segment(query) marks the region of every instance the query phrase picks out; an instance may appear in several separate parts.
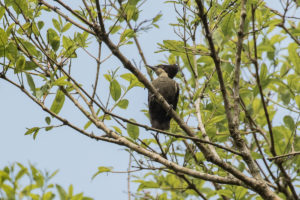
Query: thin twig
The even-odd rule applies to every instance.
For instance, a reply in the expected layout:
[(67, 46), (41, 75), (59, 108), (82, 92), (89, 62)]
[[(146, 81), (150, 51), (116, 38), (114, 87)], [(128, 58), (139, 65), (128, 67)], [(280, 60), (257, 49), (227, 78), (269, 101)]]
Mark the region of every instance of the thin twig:
[(299, 155), (300, 155), (300, 152), (291, 152), (293, 153), (283, 154), (285, 155), (280, 155), (273, 157), (268, 158), (269, 162), (270, 161), (282, 158), (287, 157), (293, 157)]

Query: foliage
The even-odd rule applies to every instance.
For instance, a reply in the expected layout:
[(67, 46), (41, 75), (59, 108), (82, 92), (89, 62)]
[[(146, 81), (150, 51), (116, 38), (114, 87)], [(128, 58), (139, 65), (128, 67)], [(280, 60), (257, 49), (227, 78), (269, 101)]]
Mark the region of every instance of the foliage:
[(33, 165), (30, 164), (28, 168), (20, 163), (16, 163), (4, 167), (0, 172), (0, 195), (1, 199), (8, 199), (12, 200), (16, 199), (21, 200), (21, 199), (44, 200), (48, 200), (55, 199), (55, 197), (59, 197), (59, 199), (64, 200), (68, 199), (71, 200), (92, 200), (92, 198), (87, 197), (83, 196), (83, 193), (74, 194), (73, 185), (70, 185), (67, 192), (61, 185), (52, 183), (52, 178), (58, 173), (58, 169), (52, 173), (50, 173), (47, 171), (43, 172), (39, 170)]
[[(134, 166), (139, 170), (152, 170), (140, 176), (134, 175), (138, 188), (134, 196), (138, 199), (206, 199), (214, 198), (223, 199), (299, 199), (300, 155), (299, 131), (300, 101), (300, 27), (299, 16), (290, 16), (298, 11), (299, 1), (285, 0), (283, 12), (269, 8), (265, 1), (249, 0), (226, 0), (222, 1), (210, 0), (166, 1), (165, 5), (177, 11), (170, 26), (177, 36), (176, 40), (167, 38), (157, 44), (156, 53), (164, 53), (165, 58), (162, 63), (179, 64), (180, 70), (175, 80), (180, 84), (180, 94), (177, 112), (170, 111), (173, 119), (169, 132), (156, 130), (144, 124), (137, 114), (144, 113), (148, 117), (147, 107), (138, 108), (135, 96), (144, 88), (161, 97), (147, 79), (153, 80), (153, 74), (144, 67), (147, 63), (139, 37), (154, 29), (160, 29), (159, 24), (165, 13), (153, 13), (153, 18), (143, 19), (143, 0), (112, 1), (100, 5), (98, 1), (82, 1), (78, 7), (72, 8), (62, 1), (58, 0), (59, 10), (51, 2), (40, 0), (1, 0), (0, 17), (3, 23), (0, 28), (0, 53), (2, 69), (0, 78), (17, 87), (51, 116), (45, 119), (47, 126), (29, 128), (25, 134), (36, 138), (43, 128), (48, 131), (55, 127), (67, 126), (90, 138), (126, 146), (134, 159)], [(97, 64), (93, 66), (95, 77), (90, 79), (88, 84), (83, 80), (72, 74), (73, 70), (83, 74), (87, 71), (86, 66), (73, 66), (73, 60), (80, 60), (77, 55), (84, 52)], [(86, 124), (82, 127), (77, 124), (73, 124), (62, 114), (66, 98), (86, 118)], [(113, 169), (100, 166), (93, 178), (104, 172), (110, 173)], [(42, 17), (47, 14), (51, 14), (51, 22), (45, 24)], [(166, 101), (162, 101), (163, 109), (169, 109)], [(105, 135), (95, 134), (99, 129), (103, 131)], [(144, 63), (138, 68), (135, 61)], [(133, 55), (129, 52), (136, 52), (140, 57)], [(137, 51), (133, 50), (133, 44), (137, 47)], [(90, 47), (100, 51), (95, 53)], [(138, 102), (143, 106), (144, 102)]]

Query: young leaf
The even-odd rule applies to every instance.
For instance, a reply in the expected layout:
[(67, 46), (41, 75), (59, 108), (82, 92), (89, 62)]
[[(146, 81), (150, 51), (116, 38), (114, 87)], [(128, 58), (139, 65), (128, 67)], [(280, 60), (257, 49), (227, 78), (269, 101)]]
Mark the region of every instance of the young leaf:
[(129, 101), (126, 99), (122, 99), (122, 100), (118, 102), (117, 106), (123, 109), (126, 109), (128, 107)]
[(118, 25), (114, 25), (116, 26), (111, 26), (109, 29), (111, 34), (117, 33), (122, 27)]
[(48, 115), (45, 119), (46, 122), (49, 126), (51, 122), (51, 119)]
[(59, 21), (53, 18), (52, 21), (54, 26), (57, 31), (61, 32), (61, 27), (59, 22), (57, 22)]
[(110, 84), (110, 93), (113, 99), (116, 101), (120, 98), (121, 94), (121, 88), (119, 84), (116, 80), (113, 80)]
[(295, 99), (296, 103), (298, 107), (299, 110), (300, 108), (300, 96), (296, 96)]
[(39, 66), (35, 63), (31, 61), (26, 61), (25, 64), (24, 70), (33, 70)]
[[(127, 123), (127, 130), (128, 134), (132, 139), (136, 140), (139, 136), (139, 127), (130, 123)], [(130, 120), (135, 122), (135, 120), (133, 119)]]
[(67, 199), (67, 194), (65, 190), (64, 191), (63, 187), (59, 186), (61, 185), (56, 184), (56, 188), (59, 194), (61, 200), (62, 199)]
[(92, 176), (92, 180), (98, 175), (105, 172), (110, 172), (112, 169), (112, 167), (108, 167), (100, 166), (99, 168), (98, 166), (98, 171)]
[(37, 127), (33, 127), (33, 128), (28, 129), (25, 134), (25, 135), (29, 135), (39, 130), (41, 128)]
[(48, 41), (55, 52), (56, 51), (57, 51), (60, 45), (60, 38), (58, 34), (57, 35), (56, 31), (50, 28), (51, 29), (48, 29), (47, 33), (47, 37)]
[(3, 7), (1, 7), (0, 10), (0, 18), (1, 20), (5, 12), (5, 8)]
[(8, 38), (6, 33), (1, 27), (0, 30), (0, 46), (5, 46), (8, 40)]
[(42, 21), (38, 21), (38, 28), (41, 30), (43, 28), (44, 24), (44, 22)]
[(62, 32), (65, 32), (71, 28), (72, 24), (70, 23), (69, 23), (65, 24), (66, 25), (62, 28)]
[(295, 125), (294, 121), (292, 117), (288, 115), (284, 116), (283, 120), (286, 126), (292, 131), (294, 131)]
[(120, 42), (123, 42), (127, 39), (125, 38), (129, 38), (129, 39), (133, 37), (135, 33), (134, 32), (134, 31), (130, 29), (126, 29), (128, 30), (125, 30), (122, 34), (120, 38)]
[(26, 73), (26, 76), (28, 84), (30, 88), (33, 93), (34, 96), (36, 96), (36, 89), (35, 84), (32, 77), (31, 76), (31, 75)]
[(50, 110), (56, 114), (58, 114), (62, 108), (65, 100), (65, 96), (63, 92), (59, 89), (58, 89), (54, 100), (51, 106)]
[(14, 73), (17, 73), (22, 72), (22, 71), (25, 67), (25, 57), (24, 56), (20, 56), (17, 61), (16, 63), (16, 67), (15, 68)]

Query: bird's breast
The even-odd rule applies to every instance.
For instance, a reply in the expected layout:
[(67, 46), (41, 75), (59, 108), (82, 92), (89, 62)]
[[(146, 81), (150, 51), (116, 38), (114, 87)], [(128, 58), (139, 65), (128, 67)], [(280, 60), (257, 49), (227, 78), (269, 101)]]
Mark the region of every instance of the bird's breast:
[(176, 93), (177, 93), (178, 88), (177, 87), (177, 83), (173, 80), (167, 77), (160, 77), (156, 79), (153, 82), (154, 87), (158, 90), (161, 95), (164, 96), (165, 99), (170, 99), (174, 98)]

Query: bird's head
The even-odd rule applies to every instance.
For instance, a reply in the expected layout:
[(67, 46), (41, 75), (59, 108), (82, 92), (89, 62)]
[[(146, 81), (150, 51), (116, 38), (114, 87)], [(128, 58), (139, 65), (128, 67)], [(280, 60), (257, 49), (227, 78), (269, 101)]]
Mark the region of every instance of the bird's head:
[(154, 71), (158, 76), (165, 76), (165, 73), (168, 75), (166, 76), (172, 79), (175, 77), (179, 70), (179, 68), (176, 64), (172, 65), (166, 65), (160, 64), (162, 65), (158, 65), (154, 67), (152, 66), (147, 65), (147, 67), (148, 67)]
[(162, 77), (168, 77), (168, 75), (166, 71), (162, 68), (158, 67), (155, 67), (147, 65), (147, 67), (148, 67), (153, 70), (156, 74), (157, 76)]

